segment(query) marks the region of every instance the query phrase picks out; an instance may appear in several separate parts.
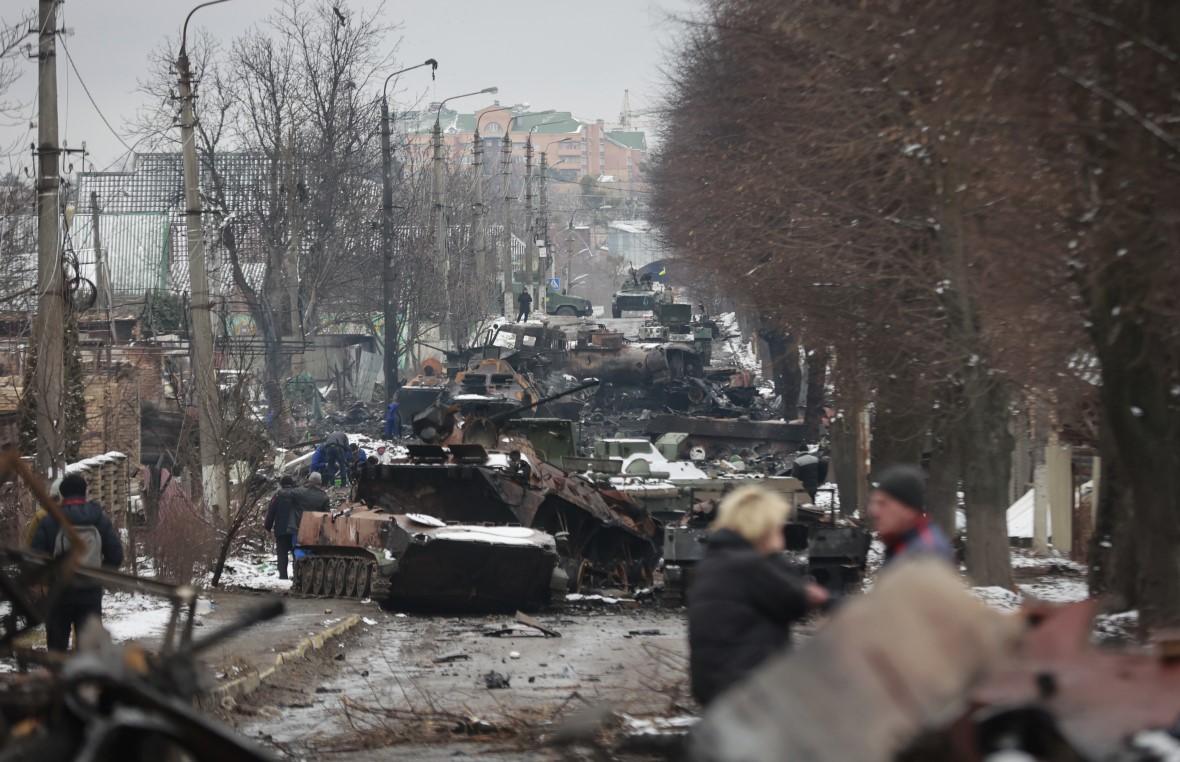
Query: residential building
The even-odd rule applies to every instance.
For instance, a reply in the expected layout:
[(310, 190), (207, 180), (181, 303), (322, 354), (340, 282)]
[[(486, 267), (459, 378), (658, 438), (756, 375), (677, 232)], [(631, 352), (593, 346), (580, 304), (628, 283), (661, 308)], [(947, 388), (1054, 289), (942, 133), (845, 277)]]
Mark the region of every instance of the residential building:
[(499, 159), (505, 132), (509, 131), (513, 161), (525, 161), (527, 139), (531, 129), (536, 165), (538, 169), (543, 151), (550, 169), (551, 191), (556, 192), (580, 192), (579, 180), (588, 176), (605, 186), (625, 192), (644, 190), (644, 163), (647, 157), (646, 133), (638, 130), (608, 128), (603, 120), (587, 121), (579, 119), (567, 111), (544, 113), (533, 111), (524, 106), (501, 106), (498, 102), (474, 113), (463, 113), (446, 109), (438, 111), (434, 108), (408, 113), (403, 117), (410, 144), (425, 149), (429, 146), (436, 115), (442, 129), (444, 142), (452, 155), (461, 155), (465, 161), (471, 161), (477, 122), (490, 174)]

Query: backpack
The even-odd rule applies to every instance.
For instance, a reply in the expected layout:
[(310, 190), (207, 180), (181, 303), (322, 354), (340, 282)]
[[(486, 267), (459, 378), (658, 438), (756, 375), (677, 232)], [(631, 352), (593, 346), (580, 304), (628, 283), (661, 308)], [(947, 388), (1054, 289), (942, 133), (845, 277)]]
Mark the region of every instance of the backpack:
[[(98, 527), (94, 525), (77, 525), (73, 527), (81, 539), (84, 546), (81, 553), (80, 566), (94, 568), (102, 567), (102, 539)], [(54, 546), (54, 557), (59, 557), (66, 554), (70, 549), (69, 537), (63, 528), (58, 530)]]

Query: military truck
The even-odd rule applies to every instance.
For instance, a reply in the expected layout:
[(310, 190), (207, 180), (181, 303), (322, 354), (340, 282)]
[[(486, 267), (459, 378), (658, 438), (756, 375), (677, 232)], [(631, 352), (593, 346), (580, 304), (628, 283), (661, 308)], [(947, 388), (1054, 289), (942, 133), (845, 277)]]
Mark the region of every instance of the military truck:
[(546, 298), (546, 313), (552, 315), (574, 317), (588, 317), (593, 315), (593, 306), (589, 299), (564, 293), (554, 290), (548, 290)]

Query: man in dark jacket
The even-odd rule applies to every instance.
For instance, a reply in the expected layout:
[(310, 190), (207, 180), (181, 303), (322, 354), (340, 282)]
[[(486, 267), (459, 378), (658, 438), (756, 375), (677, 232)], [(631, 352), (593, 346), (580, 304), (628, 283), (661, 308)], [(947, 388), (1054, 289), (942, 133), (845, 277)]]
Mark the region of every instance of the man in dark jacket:
[(886, 548), (886, 565), (899, 558), (920, 555), (932, 555), (953, 564), (955, 560), (953, 548), (941, 530), (929, 521), (926, 511), (925, 475), (919, 467), (911, 465), (894, 465), (882, 471), (875, 482), (869, 499), (868, 512)]
[(325, 476), (331, 484), (336, 478), (340, 478), (344, 484), (348, 484), (349, 480), (348, 471), (348, 465), (350, 458), (349, 440), (346, 433), (342, 431), (332, 432), (324, 441), (324, 450), (326, 461)]
[(531, 310), (532, 298), (527, 288), (523, 288), (518, 297), (518, 313), (516, 318), (516, 322), (524, 322), (528, 320), (530, 315)]
[(791, 475), (800, 480), (804, 488), (814, 503), (820, 483), (820, 471), (821, 463), (819, 458), (811, 452), (806, 445), (801, 445), (791, 466)]
[(784, 547), (784, 527), (790, 508), (780, 496), (758, 487), (746, 487), (734, 491), (721, 502), (705, 556), (695, 570), (695, 580), (688, 593), (688, 608), (691, 684), (694, 697), (705, 706), (773, 655), (789, 646), (791, 624), (828, 600), (825, 589), (805, 581), (788, 567), (780, 555)]
[(330, 502), (328, 496), (322, 488), (322, 478), (319, 473), (312, 472), (303, 486), (292, 489), (293, 508), (292, 509), (295, 514), (295, 522), (296, 528), (304, 511), (327, 511), (330, 507)]
[[(123, 563), (123, 549), (117, 531), (99, 503), (86, 500), (87, 484), (83, 476), (71, 474), (63, 478), (60, 487), (62, 511), (84, 543), (82, 550), (82, 566), (117, 568)], [(71, 628), (75, 634), (75, 644), (85, 622), (93, 616), (101, 621), (102, 603), (104, 592), (101, 584), (75, 577), (48, 612), (46, 624), (47, 645), (50, 651), (68, 651)], [(48, 514), (38, 525), (31, 544), (32, 550), (59, 557), (69, 551), (68, 537), (54, 517)]]
[(293, 550), (298, 530), (298, 521), (301, 516), (296, 513), (294, 496), (295, 482), (293, 476), (283, 476), (280, 480), (280, 488), (270, 502), (265, 519), (264, 526), (267, 531), (273, 531), (275, 536), (279, 579), (288, 579), (288, 559)]

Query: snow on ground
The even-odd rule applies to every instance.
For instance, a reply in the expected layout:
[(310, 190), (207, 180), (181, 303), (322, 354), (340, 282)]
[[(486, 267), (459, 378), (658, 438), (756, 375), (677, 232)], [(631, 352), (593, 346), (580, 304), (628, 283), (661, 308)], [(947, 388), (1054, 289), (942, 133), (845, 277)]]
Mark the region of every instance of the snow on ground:
[[(220, 586), (226, 588), (238, 588), (269, 591), (288, 591), (291, 586), (291, 581), (278, 579), (277, 560), (273, 555), (255, 555), (237, 556), (227, 559), (220, 581)], [(203, 584), (208, 585), (210, 580), (204, 579)]]
[(1022, 601), (1021, 596), (1014, 592), (1005, 588), (996, 586), (981, 586), (971, 588), (972, 594), (987, 605), (1002, 612), (1009, 613), (1018, 610)]
[[(157, 637), (164, 633), (171, 614), (171, 604), (162, 597), (123, 592), (108, 592), (103, 599), (103, 625), (115, 641), (137, 640)], [(205, 599), (199, 599), (197, 605), (197, 615), (203, 615), (212, 610), (211, 604)]]
[(761, 368), (755, 352), (753, 340), (742, 342), (741, 331), (735, 312), (727, 312), (715, 317), (715, 321), (723, 338), (714, 344), (713, 353), (716, 365), (734, 365), (744, 370), (757, 371)]

